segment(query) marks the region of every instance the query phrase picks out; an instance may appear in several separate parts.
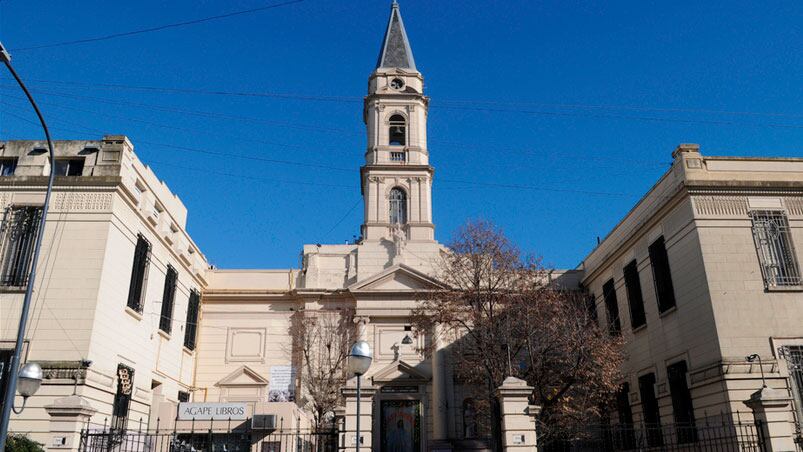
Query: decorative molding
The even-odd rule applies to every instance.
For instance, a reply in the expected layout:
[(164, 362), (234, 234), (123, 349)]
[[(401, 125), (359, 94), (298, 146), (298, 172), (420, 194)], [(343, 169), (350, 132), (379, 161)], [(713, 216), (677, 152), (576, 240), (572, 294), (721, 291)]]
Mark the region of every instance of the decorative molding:
[(80, 192), (69, 192), (65, 193), (54, 193), (53, 200), (50, 210), (53, 211), (106, 211), (110, 210), (112, 202), (112, 193)]
[(784, 199), (784, 203), (789, 214), (792, 215), (803, 216), (803, 197), (789, 197)]
[(748, 198), (743, 196), (708, 196), (699, 195), (691, 197), (693, 202), (695, 213), (700, 215), (717, 216), (746, 216), (748, 213)]

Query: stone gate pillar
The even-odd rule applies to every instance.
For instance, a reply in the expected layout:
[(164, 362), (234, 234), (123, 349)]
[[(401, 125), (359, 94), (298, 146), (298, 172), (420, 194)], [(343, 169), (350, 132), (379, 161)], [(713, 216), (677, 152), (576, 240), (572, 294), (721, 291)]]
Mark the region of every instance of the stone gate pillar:
[[(345, 399), (345, 420), (341, 434), (344, 438), (342, 451), (355, 451), (358, 438), (356, 430), (357, 392), (356, 383), (356, 379), (351, 379), (341, 391)], [(361, 452), (370, 452), (372, 448), (373, 414), (373, 406), (374, 396), (377, 391), (375, 387), (371, 386), (367, 379), (363, 379), (361, 383), (360, 418), (360, 438), (361, 436), (360, 449)]]
[(536, 430), (536, 417), (540, 411), (540, 407), (529, 404), (529, 398), (534, 389), (522, 380), (511, 376), (505, 379), (502, 386), (497, 389), (497, 394), (500, 404), (502, 419), (502, 444), (504, 452), (517, 451), (534, 451), (537, 443)]
[(89, 419), (97, 410), (83, 397), (76, 395), (57, 399), (51, 404), (43, 407), (50, 417), (49, 425), (50, 439), (49, 444), (45, 444), (46, 450), (71, 451), (77, 451), (79, 447), (81, 430), (87, 427)]
[(761, 432), (764, 442), (764, 452), (793, 452), (797, 450), (794, 438), (793, 423), (791, 409), (791, 399), (784, 391), (765, 387), (752, 394), (750, 398), (744, 403), (753, 410), (754, 417), (760, 424)]

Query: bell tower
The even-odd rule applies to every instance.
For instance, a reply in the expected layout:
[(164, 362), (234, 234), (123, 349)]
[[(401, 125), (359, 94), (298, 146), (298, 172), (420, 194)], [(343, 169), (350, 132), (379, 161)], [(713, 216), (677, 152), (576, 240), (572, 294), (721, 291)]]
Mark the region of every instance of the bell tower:
[(426, 130), (429, 99), (423, 94), (423, 77), (417, 69), (398, 5), (394, 0), (376, 68), (369, 78), (368, 93), (364, 102), (364, 120), (367, 131), (366, 163), (361, 169), (361, 188), (364, 201), (364, 222), (362, 226), (362, 238), (367, 241), (391, 240), (396, 241), (434, 241), (434, 226), (432, 222), (431, 189), (434, 170), (429, 164)]

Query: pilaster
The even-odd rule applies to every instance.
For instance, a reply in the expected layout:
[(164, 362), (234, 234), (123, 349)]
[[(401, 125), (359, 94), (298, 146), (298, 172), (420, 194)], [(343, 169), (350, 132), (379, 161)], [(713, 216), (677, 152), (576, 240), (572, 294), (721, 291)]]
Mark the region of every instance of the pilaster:
[(765, 387), (752, 394), (750, 398), (744, 403), (753, 410), (755, 420), (758, 428), (762, 429), (761, 435), (764, 441), (764, 452), (793, 452), (797, 450), (792, 429), (791, 406), (791, 398), (783, 391)]

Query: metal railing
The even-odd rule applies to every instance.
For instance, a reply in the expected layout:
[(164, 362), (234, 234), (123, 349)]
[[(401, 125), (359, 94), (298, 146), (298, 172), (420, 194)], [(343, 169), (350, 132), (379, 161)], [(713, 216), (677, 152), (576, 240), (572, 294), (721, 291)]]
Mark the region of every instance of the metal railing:
[(733, 416), (727, 415), (703, 418), (692, 423), (680, 424), (643, 424), (591, 425), (570, 434), (554, 434), (552, 438), (539, 439), (538, 449), (542, 452), (619, 451), (710, 451), (733, 452), (765, 452), (763, 430), (759, 422), (745, 419), (742, 414), (736, 412)]
[(80, 438), (79, 452), (315, 452), (338, 452), (338, 434), (334, 429), (321, 432), (299, 429), (284, 429), (280, 426), (276, 429), (256, 430), (251, 428), (251, 419), (243, 421), (188, 421), (190, 426), (182, 428), (172, 427), (168, 429), (159, 428), (159, 420), (154, 429), (148, 429), (140, 420), (139, 427), (120, 430), (108, 428), (105, 423), (103, 427), (95, 429), (90, 428), (82, 430)]

